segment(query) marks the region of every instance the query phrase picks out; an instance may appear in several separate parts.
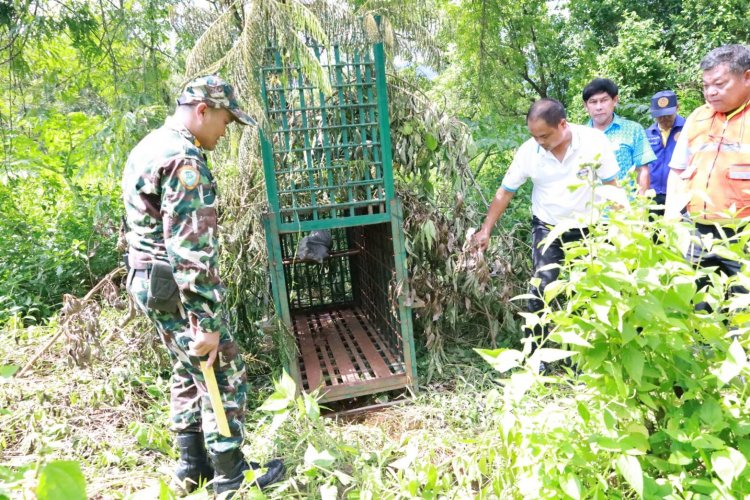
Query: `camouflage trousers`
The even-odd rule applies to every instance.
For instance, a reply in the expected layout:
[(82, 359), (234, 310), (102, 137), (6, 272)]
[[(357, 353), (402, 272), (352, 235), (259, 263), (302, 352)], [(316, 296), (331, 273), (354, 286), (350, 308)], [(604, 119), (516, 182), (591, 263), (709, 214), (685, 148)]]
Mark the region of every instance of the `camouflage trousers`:
[(220, 436), (200, 365), (200, 358), (189, 354), (189, 344), (193, 339), (188, 321), (179, 311), (174, 314), (151, 309), (146, 306), (149, 283), (148, 278), (136, 275), (132, 269), (128, 275), (127, 287), (138, 308), (151, 320), (169, 353), (173, 366), (171, 381), (171, 429), (175, 432), (203, 432), (208, 450), (214, 453), (221, 453), (241, 446), (245, 435), (244, 422), (247, 394), (247, 379), (245, 366), (236, 343), (226, 327), (226, 320), (222, 322), (218, 355), (213, 365), (218, 386), (231, 433), (231, 437)]

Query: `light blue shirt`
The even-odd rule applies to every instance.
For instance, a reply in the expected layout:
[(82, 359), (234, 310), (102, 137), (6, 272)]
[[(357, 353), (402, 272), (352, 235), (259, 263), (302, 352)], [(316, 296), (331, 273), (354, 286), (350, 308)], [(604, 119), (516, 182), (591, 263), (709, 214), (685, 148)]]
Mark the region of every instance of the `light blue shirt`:
[[(603, 132), (613, 146), (619, 169), (617, 176), (618, 181), (624, 179), (632, 169), (655, 161), (656, 157), (650, 145), (644, 129), (639, 123), (625, 119), (614, 113), (613, 120)], [(589, 119), (588, 126), (593, 128), (593, 122)]]

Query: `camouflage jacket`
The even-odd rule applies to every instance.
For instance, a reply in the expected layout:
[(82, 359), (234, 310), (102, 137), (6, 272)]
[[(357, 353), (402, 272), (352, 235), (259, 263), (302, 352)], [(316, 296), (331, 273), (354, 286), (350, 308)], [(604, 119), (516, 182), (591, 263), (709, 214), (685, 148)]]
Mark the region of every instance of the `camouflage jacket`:
[(216, 200), (216, 186), (201, 149), (197, 148), (195, 137), (183, 126), (169, 116), (163, 126), (147, 135), (130, 153), (123, 174), (122, 187), (126, 216), (130, 264), (137, 268), (146, 268), (154, 259), (171, 263), (174, 274), (186, 312), (196, 317), (203, 331), (219, 331), (221, 305), (224, 295), (224, 288), (218, 273), (218, 244)]

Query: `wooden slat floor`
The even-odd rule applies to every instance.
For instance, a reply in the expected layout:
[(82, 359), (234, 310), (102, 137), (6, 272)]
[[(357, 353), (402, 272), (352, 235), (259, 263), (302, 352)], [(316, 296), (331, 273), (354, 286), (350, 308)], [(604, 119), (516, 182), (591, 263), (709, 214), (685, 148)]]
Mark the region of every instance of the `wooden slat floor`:
[(299, 365), (303, 389), (308, 392), (320, 388), (324, 396), (322, 401), (328, 401), (402, 387), (406, 385), (405, 367), (402, 360), (403, 354), (392, 351), (381, 335), (370, 323), (362, 310), (355, 307), (303, 313), (294, 316), (294, 328), (300, 351)]

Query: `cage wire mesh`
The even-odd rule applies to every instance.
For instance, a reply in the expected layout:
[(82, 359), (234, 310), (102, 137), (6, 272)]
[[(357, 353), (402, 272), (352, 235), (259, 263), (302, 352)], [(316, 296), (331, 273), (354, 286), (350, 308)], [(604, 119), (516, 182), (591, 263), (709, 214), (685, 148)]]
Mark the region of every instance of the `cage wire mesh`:
[[(315, 55), (330, 82), (333, 93), (327, 94), (304, 77), (303, 67), (283, 56), (272, 42), (266, 48), (266, 63), (261, 70), (261, 90), (268, 124), (261, 139), (270, 211), (267, 217), (267, 234), (277, 309), (294, 335), (300, 354), (292, 372), (305, 391), (322, 388), (324, 402), (406, 386), (415, 380), (410, 312), (394, 292), (405, 283), (405, 254), (402, 228), (393, 210), (394, 199), (383, 48), (381, 44), (332, 45), (325, 48), (308, 39), (306, 44)], [(301, 240), (313, 230), (330, 230), (332, 242), (328, 258), (322, 263), (300, 260), (296, 251)]]

